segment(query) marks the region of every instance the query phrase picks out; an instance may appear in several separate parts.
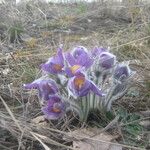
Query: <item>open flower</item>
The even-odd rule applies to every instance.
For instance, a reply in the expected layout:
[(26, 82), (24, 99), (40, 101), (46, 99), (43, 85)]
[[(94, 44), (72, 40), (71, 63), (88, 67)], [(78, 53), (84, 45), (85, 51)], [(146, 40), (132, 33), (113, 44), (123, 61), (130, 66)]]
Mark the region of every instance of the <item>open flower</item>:
[(57, 93), (58, 91), (58, 89), (55, 81), (51, 79), (45, 79), (39, 78), (41, 79), (38, 79), (32, 82), (33, 83), (24, 84), (24, 87), (27, 89), (37, 89), (39, 93), (39, 97), (43, 99), (43, 100), (47, 100), (49, 99), (49, 95), (52, 95)]
[(49, 100), (47, 102), (46, 107), (45, 105), (42, 109), (42, 111), (47, 119), (53, 120), (58, 119), (62, 117), (63, 117), (63, 114), (64, 116), (66, 110), (66, 106), (65, 102), (62, 102), (60, 97), (56, 95), (52, 95), (54, 96), (49, 96)]
[(65, 71), (68, 77), (72, 77), (82, 70), (84, 70), (84, 67), (83, 67), (79, 65), (74, 65), (70, 67), (67, 67), (65, 70)]
[(69, 65), (69, 66), (66, 70), (67, 75), (70, 77), (74, 76), (76, 72), (83, 69), (83, 68), (87, 69), (88, 68), (92, 65), (93, 61), (90, 54), (85, 47), (81, 46), (79, 46), (75, 48), (71, 53), (67, 53), (65, 57)]
[(50, 58), (49, 59), (46, 63), (41, 65), (42, 70), (43, 70), (52, 74), (56, 74), (64, 72), (63, 71), (64, 63), (64, 59), (62, 51), (62, 48), (58, 48), (57, 54), (54, 56)]
[(129, 67), (128, 65), (124, 64), (118, 64), (115, 69), (114, 72), (114, 76), (113, 74), (114, 78), (115, 79), (119, 81), (123, 81), (129, 77), (130, 75), (131, 77), (132, 72)]
[(100, 96), (104, 96), (103, 92), (91, 81), (87, 79), (86, 78), (84, 74), (79, 72), (78, 74), (77, 74), (69, 80), (68, 84), (68, 88), (71, 93), (70, 94), (75, 97), (81, 97), (85, 96), (91, 91)]
[(99, 57), (99, 64), (101, 68), (106, 69), (110, 69), (115, 65), (116, 61), (116, 56), (108, 52), (102, 52)]

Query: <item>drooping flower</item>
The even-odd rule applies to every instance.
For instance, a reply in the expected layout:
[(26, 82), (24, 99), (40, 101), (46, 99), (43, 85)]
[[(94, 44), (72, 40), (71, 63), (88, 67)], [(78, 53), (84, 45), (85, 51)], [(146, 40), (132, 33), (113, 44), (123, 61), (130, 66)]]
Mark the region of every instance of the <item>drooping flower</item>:
[(115, 68), (113, 73), (112, 71), (113, 82), (111, 83), (113, 83), (109, 89), (108, 94), (109, 94), (108, 98), (106, 95), (106, 99), (105, 101), (107, 110), (110, 110), (111, 108), (112, 103), (116, 100), (119, 99), (125, 95), (127, 91), (131, 86), (131, 84), (132, 83), (128, 82), (128, 79), (134, 75), (136, 73), (130, 69), (128, 65), (129, 64), (122, 63), (120, 64), (118, 64)]
[(64, 57), (62, 52), (62, 48), (60, 48), (62, 47), (58, 48), (57, 54), (54, 56), (50, 58), (49, 59), (45, 64), (41, 64), (41, 66), (42, 70), (43, 70), (52, 74), (58, 74), (63, 72), (64, 62)]
[(108, 49), (101, 47), (96, 47), (92, 50), (91, 54), (92, 52), (92, 57), (94, 58), (99, 57), (102, 52), (108, 52)]
[(133, 72), (131, 70), (127, 64), (118, 64), (115, 69), (114, 72), (113, 76), (114, 78), (115, 79), (119, 81), (123, 81), (129, 77), (130, 77)]
[(81, 46), (79, 46), (75, 48), (74, 49), (71, 53), (67, 53), (65, 59), (66, 57), (67, 63), (68, 61), (69, 66), (70, 67), (66, 68), (66, 72), (69, 77), (70, 77), (74, 76), (76, 72), (85, 68), (85, 69), (89, 68), (92, 64), (93, 63), (93, 59), (92, 59), (90, 54), (85, 47)]
[(100, 96), (104, 96), (103, 92), (91, 81), (87, 79), (86, 78), (84, 74), (80, 72), (77, 74), (69, 80), (68, 84), (68, 88), (70, 92), (71, 95), (75, 97), (81, 97), (85, 96), (91, 91)]
[(106, 70), (106, 69), (110, 69), (115, 65), (116, 61), (116, 56), (108, 52), (102, 52), (99, 57), (99, 63), (100, 67)]
[(51, 120), (60, 119), (65, 114), (66, 108), (67, 107), (65, 102), (62, 102), (61, 98), (60, 97), (56, 95), (51, 95), (53, 96), (49, 96), (49, 100), (47, 102), (46, 107), (45, 105), (42, 109), (42, 113), (43, 112), (46, 118)]
[(38, 79), (32, 82), (33, 83), (24, 84), (24, 87), (27, 89), (37, 89), (39, 93), (39, 97), (44, 100), (48, 100), (49, 99), (49, 95), (52, 95), (57, 93), (58, 91), (58, 89), (55, 81), (49, 78), (50, 79), (45, 79), (42, 78)]

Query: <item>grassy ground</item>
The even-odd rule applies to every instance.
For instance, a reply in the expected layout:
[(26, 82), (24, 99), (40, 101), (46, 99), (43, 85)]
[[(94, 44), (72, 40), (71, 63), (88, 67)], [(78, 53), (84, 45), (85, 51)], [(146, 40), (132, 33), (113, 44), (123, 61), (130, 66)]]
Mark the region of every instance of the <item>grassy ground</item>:
[[(104, 129), (110, 124), (115, 116), (119, 116), (117, 123), (113, 128), (108, 126), (107, 132), (117, 136), (116, 140), (126, 149), (150, 149), (150, 127), (149, 123), (150, 109), (150, 48), (150, 25), (149, 21), (150, 5), (144, 3), (134, 4), (130, 2), (126, 4), (120, 3), (114, 3), (108, 2), (103, 4), (99, 3), (85, 4), (87, 3), (71, 4), (51, 4), (29, 2), (15, 6), (10, 4), (0, 5), (0, 92), (0, 149), (14, 149), (29, 150), (46, 149), (46, 145), (52, 149), (71, 149), (73, 143), (62, 138), (70, 131), (73, 131), (84, 126), (95, 127), (99, 130)], [(95, 45), (99, 46), (110, 47), (112, 52), (117, 55), (120, 61), (125, 60), (130, 60), (130, 64), (133, 69), (137, 71), (137, 75), (134, 86), (124, 97), (116, 102), (113, 107), (114, 116), (110, 114), (97, 114), (94, 112), (89, 117), (89, 122), (85, 125), (81, 124), (76, 118), (72, 119), (73, 113), (60, 122), (55, 121), (49, 122), (45, 121), (41, 116), (40, 105), (37, 98), (34, 93), (25, 91), (22, 87), (23, 84), (32, 81), (40, 75), (39, 65), (52, 55), (54, 54), (56, 49), (60, 43), (63, 43), (66, 51), (77, 45), (83, 45), (90, 49)]]

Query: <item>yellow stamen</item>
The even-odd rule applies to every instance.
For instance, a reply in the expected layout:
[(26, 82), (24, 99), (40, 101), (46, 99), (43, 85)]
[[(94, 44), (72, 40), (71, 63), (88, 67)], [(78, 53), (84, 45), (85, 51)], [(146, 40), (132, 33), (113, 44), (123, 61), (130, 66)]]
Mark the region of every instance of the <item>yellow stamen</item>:
[(52, 111), (58, 113), (62, 111), (58, 108), (54, 108), (54, 106), (52, 110), (54, 110)]
[(75, 74), (75, 72), (81, 67), (79, 65), (75, 65), (70, 68), (73, 74)]
[(61, 71), (62, 70), (62, 66), (58, 64), (54, 64), (54, 69), (58, 71)]
[(81, 89), (83, 86), (85, 82), (85, 77), (76, 77), (74, 80), (75, 87), (78, 89)]

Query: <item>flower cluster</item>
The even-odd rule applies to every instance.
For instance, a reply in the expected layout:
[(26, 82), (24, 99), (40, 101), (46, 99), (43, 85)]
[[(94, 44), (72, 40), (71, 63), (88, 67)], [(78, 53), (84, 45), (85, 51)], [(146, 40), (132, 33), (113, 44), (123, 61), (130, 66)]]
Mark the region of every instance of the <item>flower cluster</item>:
[(59, 47), (55, 56), (53, 56), (45, 63), (40, 65), (43, 72), (43, 76), (29, 84), (25, 84), (24, 87), (27, 89), (34, 89), (38, 90), (38, 95), (40, 100), (45, 102), (43, 107), (42, 105), (42, 111), (47, 119), (58, 119), (63, 117), (68, 110), (75, 110), (78, 114), (81, 120), (86, 120), (88, 114), (91, 109), (99, 109), (104, 108), (110, 111), (112, 102), (121, 97), (125, 94), (131, 82), (129, 82), (134, 73), (125, 62), (117, 63), (116, 56), (109, 52), (109, 50), (104, 48), (99, 48), (97, 47), (89, 51), (83, 46), (78, 46), (69, 52), (63, 53), (62, 48), (63, 47)]

